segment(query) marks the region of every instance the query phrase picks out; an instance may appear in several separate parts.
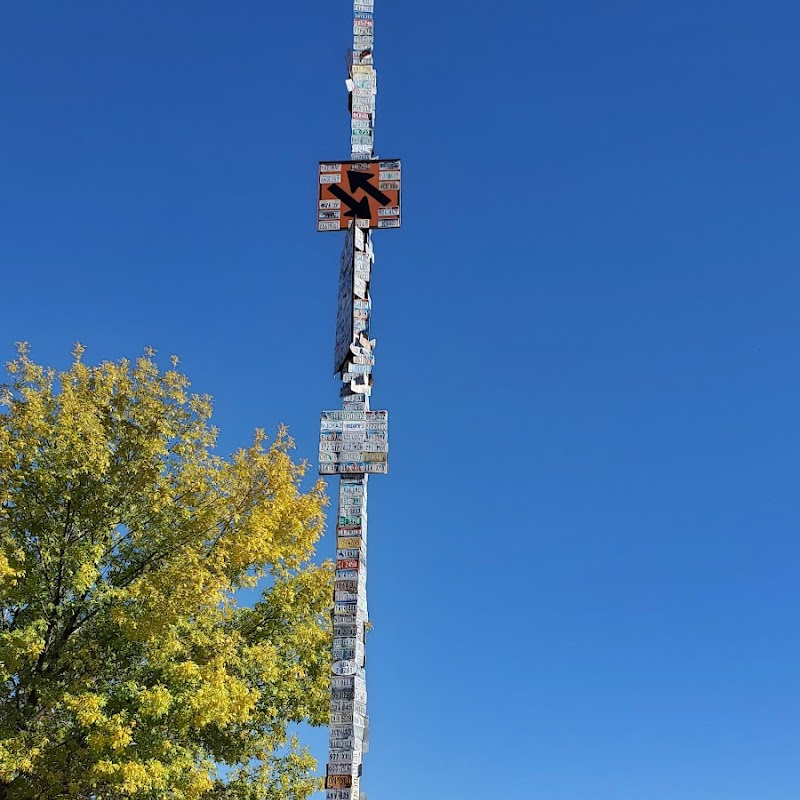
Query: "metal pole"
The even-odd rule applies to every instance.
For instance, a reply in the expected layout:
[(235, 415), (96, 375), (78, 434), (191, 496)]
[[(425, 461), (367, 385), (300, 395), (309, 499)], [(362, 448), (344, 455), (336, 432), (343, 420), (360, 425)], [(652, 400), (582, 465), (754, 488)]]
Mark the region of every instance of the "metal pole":
[(377, 76), (373, 63), (374, 33), (373, 0), (354, 0), (353, 47), (348, 61), (348, 106), (351, 122), (351, 161), (319, 163), (318, 231), (346, 231), (340, 266), (334, 369), (341, 381), (342, 410), (322, 411), (319, 456), (320, 475), (340, 475), (336, 532), (336, 565), (333, 612), (333, 640), (328, 763), (325, 784), (328, 800), (365, 800), (360, 791), (363, 755), (369, 746), (369, 725), (366, 709), (365, 639), (369, 621), (367, 603), (367, 492), (369, 475), (388, 472), (388, 412), (370, 410), (375, 340), (371, 338), (370, 319), (371, 305), (370, 282), (374, 259), (371, 230), (400, 227), (400, 160), (377, 159), (374, 148), (374, 131)]

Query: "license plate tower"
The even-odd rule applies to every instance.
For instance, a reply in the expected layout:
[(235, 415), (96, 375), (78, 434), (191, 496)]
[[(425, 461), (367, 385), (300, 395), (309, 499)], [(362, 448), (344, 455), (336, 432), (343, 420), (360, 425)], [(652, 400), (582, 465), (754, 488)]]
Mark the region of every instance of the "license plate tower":
[(353, 7), (353, 38), (346, 81), (350, 122), (350, 159), (320, 162), (318, 172), (317, 231), (345, 233), (340, 263), (333, 371), (341, 382), (341, 408), (322, 412), (320, 423), (319, 474), (339, 478), (338, 505), (336, 521), (336, 568), (332, 614), (333, 628), (329, 742), (329, 754), (325, 780), (326, 800), (364, 800), (361, 785), (363, 755), (370, 745), (365, 664), (365, 635), (368, 627), (367, 586), (367, 491), (369, 476), (388, 472), (388, 411), (371, 409), (375, 343), (370, 324), (372, 301), (370, 287), (375, 258), (372, 236), (374, 230), (400, 227), (402, 171), (400, 159), (378, 157), (374, 142), (377, 76), (374, 65), (374, 0), (355, 0)]

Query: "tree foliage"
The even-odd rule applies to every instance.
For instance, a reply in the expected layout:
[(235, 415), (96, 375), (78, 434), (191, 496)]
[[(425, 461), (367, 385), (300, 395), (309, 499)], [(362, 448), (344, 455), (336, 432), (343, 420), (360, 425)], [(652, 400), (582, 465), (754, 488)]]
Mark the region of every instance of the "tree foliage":
[[(215, 455), (210, 398), (189, 394), (187, 379), (175, 367), (161, 372), (150, 351), (137, 360), (84, 365), (80, 347), (69, 370), (58, 374), (33, 362), (22, 346), (4, 387), (0, 423), (0, 798), (19, 800), (59, 798), (304, 798), (317, 787), (313, 759), (290, 734), (292, 722), (327, 722), (330, 566), (309, 563), (322, 529), (324, 498), (320, 484), (301, 491), (305, 466), (291, 461), (291, 440), (283, 428), (270, 445), (258, 430), (251, 445), (227, 459)], [(236, 605), (237, 591), (268, 585), (252, 608)]]

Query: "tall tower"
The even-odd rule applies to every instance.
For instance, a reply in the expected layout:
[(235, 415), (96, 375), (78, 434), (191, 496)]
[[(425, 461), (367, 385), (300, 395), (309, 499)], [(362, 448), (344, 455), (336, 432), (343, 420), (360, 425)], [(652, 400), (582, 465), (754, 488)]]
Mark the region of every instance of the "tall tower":
[(374, 0), (354, 0), (353, 43), (348, 59), (348, 105), (351, 121), (351, 160), (319, 163), (318, 210), (318, 231), (344, 231), (345, 242), (340, 261), (338, 300), (333, 371), (341, 382), (341, 410), (323, 411), (320, 419), (319, 474), (340, 476), (336, 533), (336, 565), (333, 613), (333, 640), (328, 764), (325, 785), (328, 800), (359, 800), (363, 756), (369, 745), (365, 659), (365, 640), (368, 627), (367, 588), (367, 489), (369, 476), (388, 472), (388, 412), (370, 410), (375, 341), (369, 324), (372, 304), (370, 281), (375, 260), (372, 230), (400, 227), (401, 161), (376, 157), (374, 143), (377, 77), (373, 62), (374, 42)]

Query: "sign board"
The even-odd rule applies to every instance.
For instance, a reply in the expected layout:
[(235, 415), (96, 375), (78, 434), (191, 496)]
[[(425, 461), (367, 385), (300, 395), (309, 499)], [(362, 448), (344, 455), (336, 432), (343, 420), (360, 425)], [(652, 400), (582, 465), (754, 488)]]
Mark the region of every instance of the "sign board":
[[(347, 230), (355, 220), (359, 220), (359, 227), (378, 228), (400, 227), (401, 211), (401, 162), (397, 160), (367, 160), (363, 161), (325, 162), (319, 163), (318, 216), (318, 231)], [(363, 145), (354, 145), (355, 149)]]
[[(373, 473), (379, 474), (388, 472), (388, 411), (323, 411), (320, 425), (319, 470), (321, 474), (363, 475)], [(357, 514), (339, 515), (339, 527), (355, 527), (361, 525), (362, 517)], [(340, 505), (350, 510), (359, 503), (347, 500), (345, 489), (340, 486)], [(342, 437), (341, 441), (330, 438), (339, 432)], [(330, 426), (338, 426), (335, 430)]]

